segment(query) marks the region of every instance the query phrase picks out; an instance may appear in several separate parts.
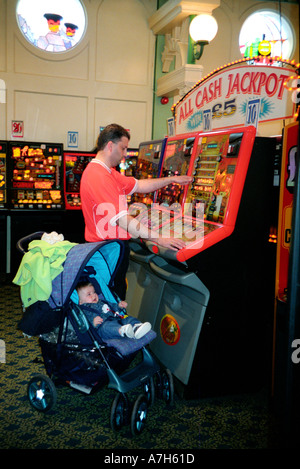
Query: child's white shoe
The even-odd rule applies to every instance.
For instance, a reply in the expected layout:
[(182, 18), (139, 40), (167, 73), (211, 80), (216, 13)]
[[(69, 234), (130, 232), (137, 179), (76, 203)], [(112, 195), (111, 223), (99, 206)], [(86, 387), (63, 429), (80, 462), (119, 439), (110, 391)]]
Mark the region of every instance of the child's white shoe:
[(141, 338), (150, 331), (152, 326), (151, 325), (149, 322), (144, 322), (146, 323), (138, 323), (133, 326), (133, 330), (134, 336), (136, 339), (140, 339)]
[(135, 336), (133, 329), (131, 325), (132, 324), (128, 324), (123, 326), (120, 328), (120, 335), (123, 337), (134, 338)]

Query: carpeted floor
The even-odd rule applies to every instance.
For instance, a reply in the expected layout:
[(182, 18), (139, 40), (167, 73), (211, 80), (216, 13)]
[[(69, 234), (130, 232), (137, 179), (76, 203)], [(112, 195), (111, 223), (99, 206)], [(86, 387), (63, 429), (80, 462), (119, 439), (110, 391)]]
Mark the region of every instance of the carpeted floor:
[(11, 284), (1, 284), (0, 296), (0, 363), (0, 449), (104, 449), (108, 450), (169, 449), (184, 450), (219, 449), (264, 449), (272, 447), (271, 430), (272, 419), (269, 412), (267, 391), (263, 390), (258, 394), (215, 398), (200, 400), (184, 400), (175, 396), (173, 408), (167, 408), (163, 401), (157, 399), (150, 409), (145, 428), (141, 435), (133, 437), (128, 426), (123, 428), (115, 434), (110, 428), (110, 408), (115, 392), (106, 388), (92, 395), (84, 395), (68, 387), (57, 387), (57, 405), (46, 414), (38, 412), (31, 407), (26, 394), (28, 382), (35, 373), (46, 373), (41, 358), (40, 349), (36, 338), (25, 338), (16, 326), (22, 312), (19, 296), (19, 288)]

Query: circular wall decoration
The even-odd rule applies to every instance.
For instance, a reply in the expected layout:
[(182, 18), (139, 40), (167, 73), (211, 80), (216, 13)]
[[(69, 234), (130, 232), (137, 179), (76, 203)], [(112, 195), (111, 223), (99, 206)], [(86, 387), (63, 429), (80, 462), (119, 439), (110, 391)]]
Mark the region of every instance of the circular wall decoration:
[(292, 28), (287, 19), (275, 11), (260, 10), (250, 15), (243, 24), (239, 37), (239, 43), (240, 51), (243, 57), (252, 57), (262, 55), (276, 57), (281, 57), (287, 59), (291, 58), (294, 48), (294, 34)]
[(16, 10), (17, 22), (20, 30), (25, 39), (35, 47), (41, 50), (52, 53), (58, 53), (65, 52), (75, 47), (80, 42), (84, 35), (86, 28), (86, 13), (80, 0), (19, 0)]

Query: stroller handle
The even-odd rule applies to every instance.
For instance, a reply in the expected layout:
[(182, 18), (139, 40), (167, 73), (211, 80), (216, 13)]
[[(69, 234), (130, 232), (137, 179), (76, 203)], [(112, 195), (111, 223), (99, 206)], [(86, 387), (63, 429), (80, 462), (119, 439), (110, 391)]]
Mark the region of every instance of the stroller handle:
[(25, 254), (27, 251), (28, 244), (33, 240), (37, 239), (41, 239), (41, 238), (44, 233), (44, 231), (38, 231), (40, 232), (35, 232), (20, 239), (16, 244), (17, 250), (23, 254)]

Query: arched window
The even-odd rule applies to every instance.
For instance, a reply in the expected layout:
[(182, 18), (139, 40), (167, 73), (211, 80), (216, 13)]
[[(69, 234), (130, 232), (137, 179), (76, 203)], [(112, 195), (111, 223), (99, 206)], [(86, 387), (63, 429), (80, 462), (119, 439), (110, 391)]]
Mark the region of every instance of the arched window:
[(277, 56), (286, 59), (291, 58), (294, 48), (294, 36), (292, 28), (287, 20), (276, 11), (258, 11), (252, 14), (247, 18), (242, 27), (240, 32), (239, 41), (240, 50), (243, 57), (251, 57), (259, 55), (269, 55), (273, 57)]
[(36, 47), (47, 52), (58, 53), (64, 52), (76, 46), (84, 36), (86, 25), (86, 17), (84, 8), (80, 0), (19, 0), (16, 11), (18, 25), (22, 33), (26, 40)]

